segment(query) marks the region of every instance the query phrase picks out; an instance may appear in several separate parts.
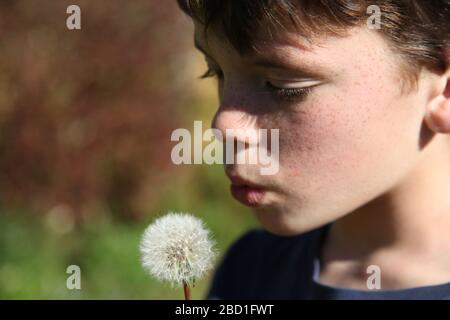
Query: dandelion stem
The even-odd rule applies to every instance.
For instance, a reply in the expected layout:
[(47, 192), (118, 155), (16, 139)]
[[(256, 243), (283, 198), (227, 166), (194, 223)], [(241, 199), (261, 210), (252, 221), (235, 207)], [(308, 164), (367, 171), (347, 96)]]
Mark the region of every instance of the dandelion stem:
[(184, 281), (183, 282), (184, 292), (185, 300), (191, 300), (191, 291), (188, 283)]

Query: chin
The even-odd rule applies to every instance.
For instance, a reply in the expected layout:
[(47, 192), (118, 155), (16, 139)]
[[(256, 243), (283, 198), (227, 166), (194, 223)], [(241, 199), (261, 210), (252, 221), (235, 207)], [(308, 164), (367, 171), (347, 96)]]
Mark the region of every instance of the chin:
[(300, 217), (281, 212), (273, 208), (267, 209), (255, 208), (254, 210), (257, 218), (262, 227), (268, 232), (278, 236), (296, 236), (305, 233), (321, 226), (322, 225), (317, 224), (313, 224), (307, 219), (302, 224), (302, 217)]

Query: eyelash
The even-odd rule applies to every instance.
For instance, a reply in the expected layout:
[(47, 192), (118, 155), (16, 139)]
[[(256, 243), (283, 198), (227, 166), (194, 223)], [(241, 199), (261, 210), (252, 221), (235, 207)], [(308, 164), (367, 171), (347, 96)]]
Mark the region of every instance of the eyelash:
[(312, 89), (312, 87), (298, 88), (281, 88), (273, 86), (270, 82), (266, 82), (266, 85), (270, 92), (272, 92), (279, 98), (283, 100), (290, 101), (301, 101), (305, 100), (308, 96)]
[(215, 70), (211, 68), (208, 67), (205, 73), (198, 78), (203, 79), (211, 77), (215, 77), (220, 80), (223, 79), (223, 72), (219, 70)]
[[(281, 88), (273, 86), (270, 82), (266, 82), (266, 86), (268, 91), (276, 96), (277, 99), (293, 102), (291, 101), (301, 101), (305, 100), (312, 90), (312, 87), (298, 88)], [(198, 78), (203, 79), (211, 77), (215, 77), (219, 80), (222, 80), (224, 77), (223, 72), (219, 70), (215, 70), (211, 68), (208, 68), (205, 73)]]

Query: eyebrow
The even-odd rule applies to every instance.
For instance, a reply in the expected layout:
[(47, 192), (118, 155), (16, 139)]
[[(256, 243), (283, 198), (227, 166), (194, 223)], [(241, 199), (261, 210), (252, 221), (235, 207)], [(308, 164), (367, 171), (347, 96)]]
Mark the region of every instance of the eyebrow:
[[(316, 77), (321, 74), (325, 74), (325, 70), (319, 66), (316, 67), (304, 65), (303, 66), (295, 65), (290, 64), (279, 61), (275, 61), (267, 57), (260, 56), (256, 54), (251, 55), (247, 54), (246, 56), (251, 64), (258, 67), (271, 69), (286, 70), (294, 70), (306, 76)], [(215, 60), (208, 53), (206, 49), (200, 44), (196, 37), (194, 37), (194, 45), (196, 49), (197, 49), (207, 57), (212, 60)]]

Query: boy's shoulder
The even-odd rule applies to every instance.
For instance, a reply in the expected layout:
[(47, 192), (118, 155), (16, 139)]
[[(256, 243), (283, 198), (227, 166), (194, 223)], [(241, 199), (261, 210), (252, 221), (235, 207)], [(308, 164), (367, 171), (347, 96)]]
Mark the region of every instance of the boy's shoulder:
[(316, 245), (324, 231), (326, 227), (322, 227), (296, 236), (278, 236), (261, 229), (253, 229), (245, 233), (234, 242), (223, 257), (214, 277), (208, 298), (241, 299), (259, 297), (264, 299), (263, 292), (270, 292), (272, 297), (279, 287), (286, 291), (286, 287), (295, 285), (295, 280), (302, 276), (308, 276), (312, 271), (312, 262)]

